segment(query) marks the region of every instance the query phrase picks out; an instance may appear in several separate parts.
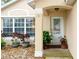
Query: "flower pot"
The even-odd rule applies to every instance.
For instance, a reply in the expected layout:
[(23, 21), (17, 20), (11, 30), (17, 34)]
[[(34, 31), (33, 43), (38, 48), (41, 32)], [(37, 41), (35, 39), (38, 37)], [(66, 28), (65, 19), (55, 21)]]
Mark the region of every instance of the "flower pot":
[(61, 48), (66, 49), (68, 48), (67, 44), (61, 44)]
[(15, 48), (16, 48), (20, 45), (14, 45), (13, 43), (12, 47)]
[(24, 42), (23, 41), (22, 46), (25, 48), (29, 47), (30, 43), (29, 45), (29, 42)]
[(64, 35), (64, 38), (61, 38), (60, 43), (61, 41), (61, 48), (66, 49), (68, 48), (66, 37)]
[(13, 48), (17, 48), (20, 44), (19, 42), (13, 42), (12, 45)]

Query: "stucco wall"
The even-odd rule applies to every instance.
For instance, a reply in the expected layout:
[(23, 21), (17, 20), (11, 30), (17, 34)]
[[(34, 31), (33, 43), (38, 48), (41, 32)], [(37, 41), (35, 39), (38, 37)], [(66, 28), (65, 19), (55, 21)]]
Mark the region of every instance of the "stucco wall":
[(58, 4), (58, 6), (62, 5), (66, 5), (64, 1), (65, 0), (41, 0), (43, 1), (39, 0), (40, 1), (36, 3), (36, 6), (40, 8), (40, 7), (45, 8), (43, 7), (53, 6), (57, 6)]
[(49, 31), (50, 33), (50, 16), (45, 16), (44, 14), (43, 19), (43, 31)]
[(10, 5), (5, 8), (1, 9), (1, 13), (2, 11), (1, 16), (3, 16), (8, 17), (6, 16), (13, 17), (26, 17), (30, 16), (28, 17), (34, 16), (34, 10), (28, 5), (26, 0), (20, 0)]
[[(49, 15), (47, 16), (44, 15), (43, 20), (43, 31), (49, 31), (51, 34), (51, 19), (52, 21), (51, 17), (63, 17), (64, 23), (64, 35), (66, 35), (66, 11), (57, 11), (59, 12), (54, 11), (53, 12), (49, 12)], [(51, 8), (51, 10), (52, 10), (52, 9)]]
[(77, 59), (76, 55), (77, 57), (77, 4), (75, 2), (75, 5), (74, 5), (72, 10), (68, 12), (67, 17), (66, 32), (66, 34), (68, 43), (69, 49), (71, 53), (74, 58), (75, 59)]

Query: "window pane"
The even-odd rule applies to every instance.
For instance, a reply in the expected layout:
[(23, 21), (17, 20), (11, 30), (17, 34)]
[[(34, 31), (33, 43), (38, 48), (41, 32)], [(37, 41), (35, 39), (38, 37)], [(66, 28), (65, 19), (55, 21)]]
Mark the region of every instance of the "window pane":
[(56, 31), (60, 31), (60, 19), (54, 19), (54, 30)]
[(15, 18), (15, 27), (18, 28), (24, 28), (24, 19), (22, 18)]
[(13, 28), (13, 22), (12, 18), (5, 17), (4, 19), (3, 17), (3, 32), (5, 35), (6, 36), (12, 36)]
[(33, 32), (26, 32), (31, 36), (35, 36), (35, 33)]
[(31, 17), (32, 18), (27, 18), (26, 21), (26, 34), (27, 32), (30, 36), (34, 36), (35, 34), (35, 28), (32, 27), (35, 26), (35, 19)]
[(13, 25), (13, 20), (10, 18), (3, 18), (3, 27), (12, 27)]
[(3, 28), (3, 33), (7, 34), (5, 35), (8, 36), (12, 36), (13, 29), (11, 28)]
[(24, 28), (15, 28), (15, 32), (22, 34), (24, 34)]
[(32, 23), (28, 23), (30, 22), (26, 23), (26, 27), (31, 27), (32, 25)]

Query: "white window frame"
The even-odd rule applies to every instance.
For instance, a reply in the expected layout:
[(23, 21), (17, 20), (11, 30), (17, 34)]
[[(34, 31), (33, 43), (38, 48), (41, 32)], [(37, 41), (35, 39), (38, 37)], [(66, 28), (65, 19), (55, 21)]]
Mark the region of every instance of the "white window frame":
[[(22, 34), (26, 34), (26, 28), (31, 28), (35, 28), (35, 24), (33, 27), (29, 26), (27, 27), (26, 24), (26, 20), (28, 17), (21, 17), (22, 18), (24, 18), (24, 28), (23, 26), (24, 30), (24, 33)], [(15, 27), (16, 29), (15, 24), (15, 18), (20, 18), (20, 17), (10, 17), (8, 18), (12, 18), (13, 22), (13, 28), (12, 26), (13, 30), (13, 34), (15, 31)], [(32, 18), (32, 19), (35, 17), (30, 17), (28, 18)], [(4, 26), (2, 29), (2, 33), (3, 31)], [(1, 18), (5, 18), (7, 17), (3, 17)], [(29, 33), (31, 33), (30, 31)], [(34, 20), (35, 20), (36, 19), (34, 19)], [(34, 32), (35, 34), (35, 31)], [(34, 34), (34, 36), (35, 36), (35, 35)]]

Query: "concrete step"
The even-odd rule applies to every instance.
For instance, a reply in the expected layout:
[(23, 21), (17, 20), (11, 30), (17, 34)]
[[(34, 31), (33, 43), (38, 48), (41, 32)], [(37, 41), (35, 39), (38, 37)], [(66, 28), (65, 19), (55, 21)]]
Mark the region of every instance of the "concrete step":
[(73, 59), (72, 55), (71, 54), (68, 49), (64, 49), (54, 48), (56, 49), (52, 48), (54, 49), (48, 49), (44, 50), (44, 55), (45, 59)]
[(47, 57), (44, 59), (73, 59), (70, 57)]

